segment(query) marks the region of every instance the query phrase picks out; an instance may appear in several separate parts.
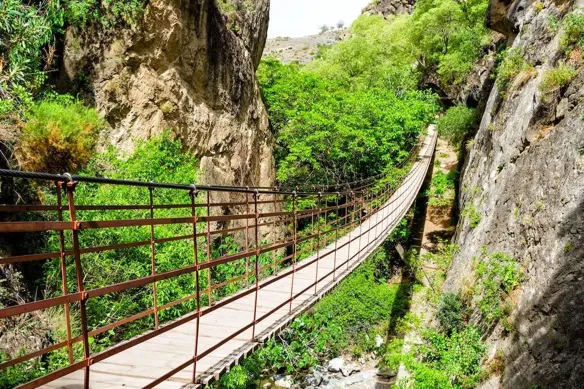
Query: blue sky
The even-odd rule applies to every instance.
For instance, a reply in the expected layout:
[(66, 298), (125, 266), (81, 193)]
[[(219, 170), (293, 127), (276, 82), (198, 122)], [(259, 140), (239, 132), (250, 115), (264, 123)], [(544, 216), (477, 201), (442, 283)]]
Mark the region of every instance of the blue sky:
[(319, 26), (324, 24), (333, 25), (342, 19), (348, 26), (360, 15), (361, 11), (371, 0), (271, 0), (270, 26), (268, 35), (270, 39), (279, 36), (286, 37), (298, 37), (315, 34), (319, 32)]

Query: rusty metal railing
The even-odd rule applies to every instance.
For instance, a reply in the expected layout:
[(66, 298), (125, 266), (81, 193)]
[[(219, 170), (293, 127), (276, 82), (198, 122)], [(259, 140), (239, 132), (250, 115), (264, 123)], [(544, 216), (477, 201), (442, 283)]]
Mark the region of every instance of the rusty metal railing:
[[(24, 354), (0, 363), (0, 371), (58, 351), (66, 351), (67, 365), (20, 386), (24, 388), (38, 387), (80, 370), (84, 370), (84, 387), (88, 389), (91, 365), (214, 311), (245, 296), (255, 294), (253, 321), (202, 353), (198, 349), (198, 319), (193, 357), (147, 386), (152, 388), (192, 364), (194, 383), (197, 362), (229, 340), (251, 329), (251, 341), (255, 338), (257, 324), (287, 304), (292, 313), (292, 302), (309, 288), (299, 291), (294, 288), (294, 273), (316, 263), (315, 281), (308, 288), (316, 287), (320, 281), (332, 275), (368, 249), (372, 242), (361, 248), (361, 237), (377, 232), (401, 205), (399, 198), (389, 201), (395, 193), (417, 183), (425, 165), (419, 164), (398, 185), (391, 185), (378, 177), (330, 187), (282, 189), (278, 188), (187, 185), (109, 179), (105, 178), (0, 170), (0, 176), (31, 181), (52, 193), (50, 204), (30, 204), (0, 205), (0, 215), (12, 221), (0, 222), (0, 232), (8, 237), (27, 233), (30, 239), (53, 242), (54, 250), (26, 253), (0, 258), (0, 265), (21, 265), (57, 261), (61, 287), (58, 293), (0, 309), (0, 320), (61, 307), (64, 318), (66, 338), (38, 350), (27, 350)], [(85, 260), (113, 253), (121, 259), (128, 257), (130, 252), (143, 267), (143, 273), (108, 285), (88, 286), (87, 280), (96, 269), (88, 268)], [(77, 196), (80, 186), (105, 187), (128, 187), (143, 194), (144, 201), (139, 204), (95, 205)], [(92, 302), (105, 298), (120, 302), (126, 293), (135, 296), (151, 296), (150, 306), (145, 309), (132, 308), (119, 317), (112, 319), (92, 310)], [(290, 297), (276, 308), (261, 315), (257, 310), (259, 290), (286, 277), (291, 277)], [(177, 261), (181, 266), (161, 268), (161, 257), (168, 244), (190, 245), (190, 255)], [(130, 229), (139, 239), (105, 241), (95, 245), (96, 238), (120, 229)], [(187, 285), (180, 296), (161, 296), (161, 285), (173, 280)], [(92, 341), (117, 330), (118, 339), (102, 351)], [(334, 270), (319, 275), (318, 262), (334, 254)], [(419, 155), (421, 143), (395, 171), (406, 171)], [(157, 203), (158, 191), (173, 191), (173, 203)], [(138, 326), (142, 334), (126, 339), (124, 335), (127, 326)], [(359, 233), (340, 246), (339, 238), (358, 226)], [(213, 193), (228, 192), (232, 200), (224, 202), (213, 201)], [(348, 246), (349, 259), (337, 264), (337, 252)], [(216, 275), (228, 265), (237, 270), (235, 274), (221, 278)], [(230, 253), (219, 250), (224, 242), (232, 242)], [(383, 219), (371, 226), (373, 214)], [(326, 253), (322, 250), (333, 243), (335, 247)], [(309, 261), (301, 261), (314, 253), (316, 257)], [(360, 245), (355, 252), (355, 240)]]

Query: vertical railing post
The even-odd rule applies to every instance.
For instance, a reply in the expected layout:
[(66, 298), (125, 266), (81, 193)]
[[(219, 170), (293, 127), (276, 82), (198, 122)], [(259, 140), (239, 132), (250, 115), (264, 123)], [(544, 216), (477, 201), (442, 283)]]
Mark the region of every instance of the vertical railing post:
[(317, 292), (318, 278), (319, 265), (320, 257), (320, 252), (321, 234), (322, 230), (320, 220), (321, 215), (322, 211), (322, 206), (321, 202), (322, 198), (322, 194), (320, 191), (318, 194), (318, 206), (317, 229), (317, 242), (316, 246), (317, 253), (316, 270), (314, 290), (314, 292), (315, 296)]
[(310, 243), (311, 247), (310, 250), (311, 252), (314, 251), (314, 245), (315, 241), (314, 232), (314, 204), (311, 203), (311, 219), (310, 238)]
[(325, 196), (324, 205), (324, 209), (325, 207), (324, 214), (324, 225), (322, 228), (323, 231), (325, 231), (324, 240), (324, 244), (322, 248), (326, 248), (326, 247), (328, 244), (328, 233), (329, 235), (328, 228), (328, 213), (329, 213), (326, 209), (328, 208), (327, 203), (326, 197)]
[[(278, 266), (277, 265), (277, 261), (276, 250), (272, 250), (273, 268), (273, 275), (277, 275)], [(277, 216), (274, 216), (274, 221), (272, 226), (272, 230), (273, 244), (275, 245), (277, 241), (276, 240), (277, 233), (276, 235), (277, 226), (276, 224)], [(276, 213), (277, 201), (277, 196), (275, 193), (273, 196), (273, 212)], [(273, 190), (277, 191), (280, 189), (276, 186)]]
[(293, 243), (292, 266), (292, 271), (291, 288), (290, 297), (289, 312), (291, 315), (292, 309), (293, 295), (295, 274), (296, 272), (297, 250), (297, 237), (298, 239), (297, 230), (297, 194), (296, 189), (293, 193)]
[(195, 203), (196, 203), (196, 198), (199, 193), (195, 185), (191, 185), (192, 189), (188, 192), (191, 200), (191, 211), (193, 219), (193, 245), (195, 268), (195, 293), (197, 318), (195, 332), (194, 358), (193, 371), (193, 383), (196, 383), (196, 378), (198, 355), (198, 350), (199, 334), (201, 314), (200, 295), (200, 284), (199, 275), (200, 267), (198, 259), (197, 229), (197, 219)]
[[(245, 251), (249, 251), (250, 246), (249, 243), (249, 219), (247, 216), (245, 219), (246, 226), (245, 231)], [(249, 287), (249, 271), (250, 257), (246, 255), (245, 262), (245, 273), (246, 287)], [(245, 209), (246, 215), (250, 215), (249, 194), (247, 191), (245, 194), (246, 211)], [(247, 186), (245, 190), (249, 190), (249, 186)]]
[(363, 218), (364, 214), (364, 207), (366, 213), (366, 198), (365, 200), (366, 194), (362, 190), (361, 194), (361, 197), (359, 211), (359, 216), (358, 220), (359, 224), (359, 233), (358, 246), (358, 250), (356, 258), (358, 260), (361, 254), (362, 244), (363, 233), (362, 231), (364, 222)]
[(253, 323), (252, 332), (252, 336), (251, 340), (255, 342), (255, 335), (257, 315), (257, 308), (259, 289), (259, 258), (260, 254), (259, 243), (259, 219), (258, 206), (259, 192), (257, 189), (253, 195), (254, 204), (254, 208), (255, 218), (254, 216), (255, 224), (255, 276), (255, 291), (254, 308)]
[[(60, 261), (62, 290), (63, 296), (68, 295), (67, 273), (65, 247), (64, 234), (63, 230), (59, 230)], [(67, 344), (69, 363), (70, 364), (74, 363), (74, 357), (72, 343), (71, 316), (70, 318), (70, 307), (69, 303), (64, 303), (64, 312), (67, 337)], [(58, 220), (63, 222), (62, 188), (63, 183), (61, 182), (56, 182), (58, 213)]]
[[(206, 201), (207, 201), (206, 207), (207, 209), (207, 222), (206, 237), (207, 243), (206, 241), (207, 251), (207, 260), (208, 262), (212, 261), (211, 248), (211, 224), (209, 218), (211, 216), (210, 203), (210, 191), (207, 191)], [(211, 277), (211, 270), (210, 266), (207, 270), (207, 279), (208, 301), (208, 305), (212, 307), (212, 299), (213, 287)]]
[[(150, 235), (151, 257), (151, 275), (156, 275), (156, 259), (155, 238), (154, 225), (152, 222), (150, 225)], [(152, 285), (153, 289), (153, 309), (155, 324), (155, 329), (159, 329), (158, 299), (157, 301), (157, 283), (153, 281)], [(153, 187), (148, 187), (149, 193), (150, 215), (150, 219), (153, 220), (154, 216)]]
[(368, 216), (368, 225), (367, 232), (368, 230), (367, 237), (367, 248), (369, 251), (371, 240), (370, 236), (371, 234), (371, 225), (373, 214), (373, 192), (371, 189), (369, 196), (369, 200), (368, 209), (369, 207)]
[(337, 259), (338, 243), (339, 237), (340, 217), (339, 212), (340, 210), (339, 206), (340, 194), (341, 193), (337, 192), (336, 201), (336, 218), (335, 239), (334, 257), (333, 274), (333, 281), (336, 281)]
[(89, 335), (86, 310), (87, 294), (85, 291), (83, 280), (84, 278), (80, 255), (79, 234), (79, 224), (76, 217), (76, 212), (74, 200), (74, 191), (77, 183), (74, 182), (70, 174), (66, 173), (65, 176), (69, 177), (69, 182), (67, 184), (67, 193), (70, 219), (74, 226), (72, 230), (72, 238), (74, 258), (76, 273), (77, 286), (78, 292), (82, 294), (82, 297), (80, 301), (80, 308), (81, 328), (84, 351), (84, 359), (86, 363), (84, 377), (84, 388), (89, 389), (90, 371), (90, 367), (91, 363), (90, 354)]
[(350, 219), (351, 219), (349, 231), (348, 237), (349, 236), (348, 252), (347, 265), (347, 271), (349, 270), (351, 255), (351, 250), (352, 236), (354, 224), (355, 211), (356, 203), (355, 194), (352, 190), (350, 193), (353, 208), (353, 212), (351, 213), (350, 210), (350, 205), (347, 209), (347, 210), (351, 215)]

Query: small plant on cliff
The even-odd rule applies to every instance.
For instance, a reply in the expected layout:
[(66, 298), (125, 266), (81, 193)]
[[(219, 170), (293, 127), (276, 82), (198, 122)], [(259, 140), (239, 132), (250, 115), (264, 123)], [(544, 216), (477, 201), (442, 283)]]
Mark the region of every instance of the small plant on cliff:
[(26, 115), (26, 120), (18, 146), (17, 154), (22, 169), (55, 173), (62, 173), (67, 171), (76, 172), (85, 166), (92, 156), (97, 132), (104, 127), (104, 123), (99, 117), (95, 109), (84, 106), (83, 103), (67, 95), (61, 95), (48, 98), (34, 105)]
[(479, 297), (477, 304), (487, 325), (504, 317), (509, 310), (505, 308), (505, 300), (510, 298), (509, 294), (520, 285), (523, 279), (523, 271), (515, 259), (504, 253), (491, 253), (490, 255), (484, 247), (480, 256), (474, 259), (475, 272), (476, 280), (474, 288), (474, 294)]
[(450, 143), (459, 148), (465, 138), (476, 126), (476, 110), (472, 108), (469, 108), (463, 105), (458, 105), (448, 109), (444, 115), (438, 120), (438, 130), (441, 135), (448, 139)]
[(504, 94), (515, 78), (522, 70), (528, 67), (523, 57), (518, 49), (509, 49), (499, 55), (499, 65), (497, 69), (496, 84), (499, 89), (501, 94)]
[(480, 223), (482, 218), (480, 211), (472, 204), (465, 207), (462, 213), (462, 216), (468, 219), (470, 227), (472, 228), (476, 228)]
[(539, 90), (545, 93), (553, 92), (566, 86), (577, 76), (578, 72), (572, 68), (562, 64), (555, 68), (548, 70), (544, 75), (540, 85), (539, 86)]
[(110, 28), (122, 26), (132, 26), (137, 23), (144, 13), (147, 0), (105, 0), (101, 1), (95, 0), (64, 0), (63, 4), (64, 6), (66, 22), (78, 27), (84, 27), (90, 23), (98, 23), (106, 28)]
[(562, 49), (568, 52), (577, 46), (582, 48), (584, 45), (584, 14), (580, 11), (569, 14), (566, 16), (562, 24), (564, 31), (562, 36), (560, 40), (560, 45)]

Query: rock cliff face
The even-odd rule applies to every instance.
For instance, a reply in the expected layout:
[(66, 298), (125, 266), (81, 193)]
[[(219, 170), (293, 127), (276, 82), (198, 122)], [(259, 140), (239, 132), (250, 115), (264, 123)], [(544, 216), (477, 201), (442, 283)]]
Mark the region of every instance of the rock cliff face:
[(363, 14), (378, 15), (382, 16), (386, 18), (392, 15), (404, 14), (408, 14), (412, 12), (416, 0), (375, 0), (363, 10)]
[[(500, 324), (490, 330), (488, 341), (491, 356), (499, 348), (505, 353), (505, 369), (502, 380), (502, 388), (584, 388), (584, 292), (584, 147), (584, 74), (581, 56), (576, 49), (568, 59), (559, 46), (560, 33), (553, 31), (550, 20), (559, 18), (584, 3), (546, 0), (537, 6), (521, 1), (492, 1), (489, 17), (491, 26), (506, 34), (514, 49), (518, 50), (533, 70), (520, 74), (504, 94), (496, 87), (491, 91), (483, 118), (463, 170), (459, 208), (475, 208), (482, 217), (476, 229), (471, 227), (468, 220), (461, 218), (457, 230), (456, 241), (463, 249), (454, 260), (445, 285), (446, 291), (459, 291), (472, 274), (472, 261), (484, 245), (491, 251), (506, 252), (518, 260), (524, 268), (525, 278), (519, 295), (514, 297), (515, 308), (511, 316), (514, 330), (507, 334)], [(539, 88), (546, 71), (564, 62), (577, 70), (577, 75), (568, 85), (544, 92)]]
[(124, 150), (131, 150), (137, 139), (146, 139), (168, 130), (180, 137), (188, 150), (201, 159), (201, 182), (211, 184), (272, 186), (274, 181), (273, 141), (269, 126), (267, 113), (261, 97), (255, 74), (266, 41), (269, 13), (269, 0), (230, 0), (233, 11), (223, 11), (215, 0), (162, 0), (150, 2), (141, 21), (132, 29), (116, 29), (115, 36), (95, 29), (85, 32), (67, 31), (63, 71), (63, 79), (67, 82), (75, 81), (82, 72), (90, 74), (89, 87), (94, 91), (95, 105), (112, 127), (102, 136), (102, 144), (113, 144)]

